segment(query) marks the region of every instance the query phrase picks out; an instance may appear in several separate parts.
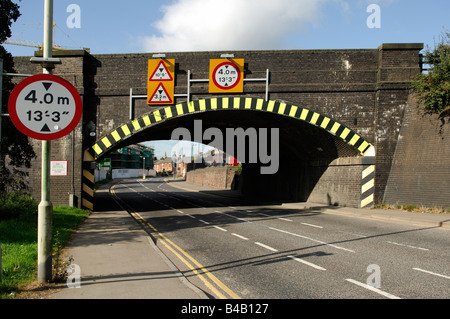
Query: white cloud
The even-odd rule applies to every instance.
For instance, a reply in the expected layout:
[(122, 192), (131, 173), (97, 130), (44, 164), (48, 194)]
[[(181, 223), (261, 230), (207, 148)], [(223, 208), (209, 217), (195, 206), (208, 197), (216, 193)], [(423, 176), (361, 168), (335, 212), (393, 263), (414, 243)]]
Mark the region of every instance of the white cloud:
[(285, 48), (287, 35), (297, 34), (303, 30), (309, 25), (315, 25), (320, 18), (321, 4), (329, 0), (229, 0), (225, 1), (213, 0), (178, 0), (172, 4), (163, 7), (163, 17), (154, 23), (155, 28), (159, 31), (160, 35), (153, 35), (140, 38), (144, 50), (150, 52), (196, 51), (219, 50), (279, 49)]

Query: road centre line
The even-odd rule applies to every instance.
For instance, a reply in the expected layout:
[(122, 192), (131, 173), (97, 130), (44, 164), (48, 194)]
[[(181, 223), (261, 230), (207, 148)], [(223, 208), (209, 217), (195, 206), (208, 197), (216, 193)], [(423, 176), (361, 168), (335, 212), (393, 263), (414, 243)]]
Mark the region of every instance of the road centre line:
[(299, 258), (295, 257), (291, 255), (290, 255), (286, 257), (288, 257), (296, 261), (307, 265), (319, 270), (326, 271), (326, 269), (322, 267), (312, 263)]
[(243, 218), (241, 218), (231, 215), (230, 214), (218, 211), (214, 211), (217, 213), (219, 213), (235, 219), (250, 223), (251, 223), (251, 222)]
[(338, 249), (354, 253), (356, 251), (342, 247), (332, 244), (331, 244), (318, 240), (305, 236), (304, 236), (286, 231), (271, 227), (268, 228), (270, 229), (287, 234), (301, 238), (309, 240), (325, 245)]
[(377, 293), (386, 297), (390, 299), (401, 299), (401, 298), (386, 292), (379, 289), (363, 283), (357, 281), (352, 279), (346, 279), (346, 281), (350, 282), (359, 286)]
[(303, 225), (313, 227), (322, 229), (324, 227), (316, 225), (307, 223), (300, 223)]
[(227, 232), (227, 230), (218, 226), (214, 225), (213, 227), (224, 232)]
[(386, 242), (392, 244), (400, 246), (402, 246), (410, 248), (422, 250), (427, 251), (429, 251), (429, 249), (413, 246), (399, 243), (388, 241)]
[(245, 237), (235, 233), (232, 233), (232, 235), (244, 240), (249, 240), (249, 239)]
[(419, 271), (433, 275), (441, 277), (448, 279), (450, 279), (450, 276), (448, 276), (440, 274), (425, 270), (418, 268), (412, 268), (415, 270)]
[(255, 242), (255, 244), (259, 246), (269, 250), (273, 252), (278, 252), (278, 250), (269, 246), (266, 245), (259, 242)]

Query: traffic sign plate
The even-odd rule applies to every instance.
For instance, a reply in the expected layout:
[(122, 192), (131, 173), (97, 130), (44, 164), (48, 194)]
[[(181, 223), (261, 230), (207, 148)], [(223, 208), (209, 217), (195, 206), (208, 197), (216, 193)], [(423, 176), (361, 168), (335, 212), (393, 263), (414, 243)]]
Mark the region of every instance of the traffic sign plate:
[(164, 62), (161, 60), (159, 64), (155, 69), (152, 75), (149, 80), (150, 81), (173, 81), (173, 78), (171, 74), (167, 68)]
[(231, 92), (235, 93), (239, 92), (243, 92), (243, 69), (244, 59), (211, 59), (210, 62), (210, 80), (209, 93), (222, 93)]
[(163, 59), (159, 60), (153, 59), (148, 59), (148, 70), (147, 93), (147, 105), (153, 105), (172, 104), (174, 103), (175, 67), (175, 59)]
[(67, 81), (57, 76), (48, 74), (37, 74), (20, 81), (13, 90), (10, 96), (8, 104), (8, 109), (12, 122), (21, 132), (30, 137), (40, 140), (52, 140), (60, 138), (70, 133), (77, 125), (81, 119), (82, 111), (82, 103), (81, 98), (75, 87)]
[(165, 88), (162, 83), (157, 87), (157, 88), (153, 94), (151, 96), (149, 100), (149, 103), (156, 104), (160, 103), (163, 104), (172, 104), (173, 102), (170, 96), (167, 92)]

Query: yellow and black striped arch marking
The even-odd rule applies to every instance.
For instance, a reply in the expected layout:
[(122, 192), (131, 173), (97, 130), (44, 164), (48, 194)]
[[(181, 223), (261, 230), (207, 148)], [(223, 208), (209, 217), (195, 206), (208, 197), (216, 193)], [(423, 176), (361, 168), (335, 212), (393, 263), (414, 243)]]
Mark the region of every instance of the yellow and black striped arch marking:
[(341, 139), (356, 149), (363, 156), (369, 149), (372, 145), (351, 129), (329, 117), (321, 113), (305, 107), (297, 106), (282, 102), (272, 101), (267, 102), (262, 99), (255, 98), (231, 97), (220, 97), (218, 98), (204, 99), (165, 107), (154, 111), (121, 126), (105, 136), (99, 139), (88, 151), (94, 158), (98, 158), (108, 151), (112, 146), (138, 132), (160, 122), (171, 118), (199, 112), (219, 110), (234, 110), (232, 109), (263, 111), (291, 117), (304, 121), (321, 128)]
[(91, 159), (93, 161), (102, 156), (116, 144), (126, 139), (134, 134), (151, 126), (156, 125), (163, 121), (168, 120), (172, 118), (200, 112), (222, 110), (243, 110), (269, 112), (297, 119), (318, 127), (341, 139), (356, 149), (363, 157), (373, 146), (356, 132), (328, 116), (319, 112), (310, 109), (306, 107), (296, 106), (288, 103), (276, 101), (265, 101), (264, 99), (248, 97), (218, 97), (216, 98), (205, 99), (182, 103), (175, 105), (164, 107), (149, 113), (137, 119), (124, 124), (105, 136), (99, 139), (93, 146), (86, 150), (85, 158)]

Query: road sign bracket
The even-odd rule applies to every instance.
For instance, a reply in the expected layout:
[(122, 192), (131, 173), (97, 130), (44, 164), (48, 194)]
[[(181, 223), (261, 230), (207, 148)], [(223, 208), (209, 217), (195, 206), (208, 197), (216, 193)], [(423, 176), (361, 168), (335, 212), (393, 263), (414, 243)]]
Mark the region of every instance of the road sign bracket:
[(61, 64), (62, 62), (60, 58), (48, 58), (36, 57), (32, 57), (30, 60), (31, 63), (36, 64), (41, 64), (42, 67), (48, 69), (53, 69), (55, 66), (55, 64)]

